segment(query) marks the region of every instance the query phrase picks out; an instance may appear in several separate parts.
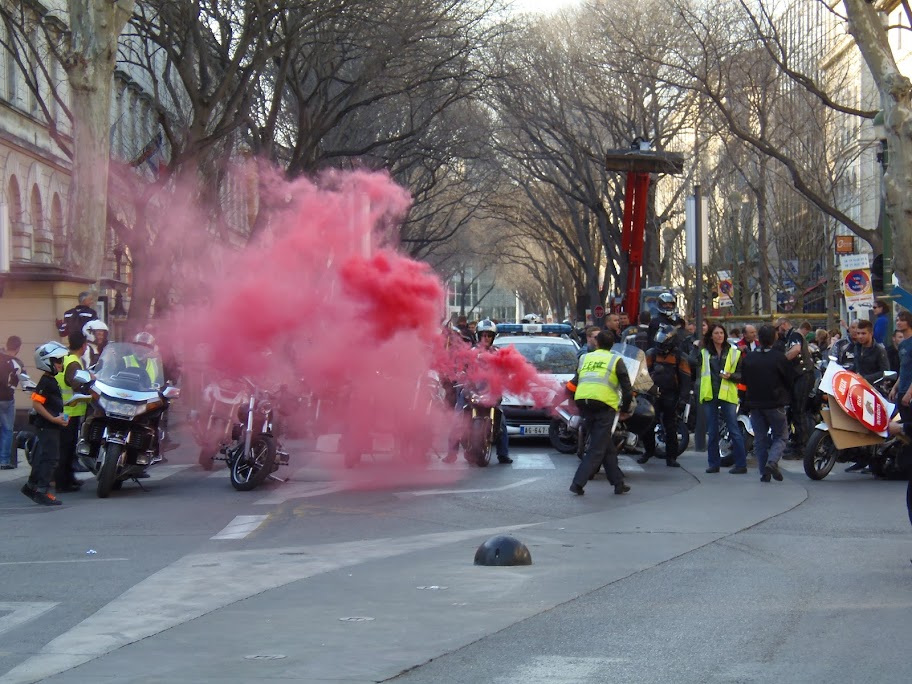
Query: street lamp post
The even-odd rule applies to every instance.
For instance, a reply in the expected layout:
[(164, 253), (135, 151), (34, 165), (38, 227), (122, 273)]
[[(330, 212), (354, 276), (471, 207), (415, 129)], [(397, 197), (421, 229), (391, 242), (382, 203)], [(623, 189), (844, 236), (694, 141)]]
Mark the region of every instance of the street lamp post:
[[(893, 232), (886, 206), (886, 194), (885, 175), (889, 166), (888, 145), (883, 111), (881, 109), (872, 121), (872, 129), (880, 145), (880, 150), (877, 156), (881, 169), (881, 182), (879, 224), (882, 237), (882, 293), (885, 298), (890, 298), (892, 291), (893, 269)], [(892, 316), (888, 316), (888, 338), (892, 333)]]

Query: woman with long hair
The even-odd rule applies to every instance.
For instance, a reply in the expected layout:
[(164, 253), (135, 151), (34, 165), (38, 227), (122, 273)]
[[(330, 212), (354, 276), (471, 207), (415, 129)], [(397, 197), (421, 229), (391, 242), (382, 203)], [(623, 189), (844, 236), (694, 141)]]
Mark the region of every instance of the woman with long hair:
[(725, 329), (717, 323), (709, 322), (703, 338), (698, 363), (700, 371), (699, 400), (706, 414), (708, 437), (708, 462), (707, 473), (718, 473), (721, 465), (719, 446), (720, 438), (719, 427), (720, 413), (727, 426), (735, 464), (728, 472), (732, 474), (747, 474), (746, 453), (742, 435), (737, 418), (738, 388), (740, 377), (742, 352), (728, 343)]

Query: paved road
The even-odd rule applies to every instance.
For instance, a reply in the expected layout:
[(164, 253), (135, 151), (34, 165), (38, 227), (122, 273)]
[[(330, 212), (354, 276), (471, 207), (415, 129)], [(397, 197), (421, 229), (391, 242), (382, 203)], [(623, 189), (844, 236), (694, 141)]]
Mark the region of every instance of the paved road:
[[(784, 483), (761, 484), (756, 476), (704, 475), (701, 455), (683, 454), (684, 469), (623, 461), (633, 492), (618, 498), (600, 477), (581, 498), (566, 491), (577, 461), (538, 442), (514, 447), (515, 464), (482, 470), (434, 463), (438, 483), (390, 482), (382, 490), (369, 487), (390, 472), (384, 454), (368, 460), (351, 476), (338, 480), (338, 453), (303, 442), (296, 444), (291, 482), (241, 494), (231, 490), (225, 471), (209, 474), (192, 465), (193, 451), (179, 448), (143, 492), (131, 486), (103, 501), (86, 492), (68, 496), (62, 510), (34, 507), (17, 492), (24, 471), (3, 472), (0, 501), (8, 532), (0, 541), (0, 682), (378, 682), (622, 682), (911, 681), (912, 670), (903, 645), (909, 622), (912, 539), (903, 507), (905, 485), (839, 472), (819, 484), (808, 480), (793, 462)], [(492, 568), (473, 566), (474, 551), (485, 538), (509, 531), (529, 545), (534, 563), (528, 567)]]

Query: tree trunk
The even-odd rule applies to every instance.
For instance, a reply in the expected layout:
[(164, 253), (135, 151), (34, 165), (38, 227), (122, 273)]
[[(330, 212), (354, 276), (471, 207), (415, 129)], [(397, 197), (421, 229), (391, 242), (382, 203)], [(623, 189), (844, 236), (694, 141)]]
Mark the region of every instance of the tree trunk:
[(110, 109), (113, 74), (117, 55), (117, 40), (134, 7), (133, 0), (70, 0), (68, 4), (71, 34), (69, 50), (63, 65), (68, 75), (73, 119), (73, 169), (70, 183), (68, 209), (69, 244), (69, 267), (74, 273), (95, 279), (101, 276), (104, 256), (107, 208), (108, 164), (110, 153)]
[(849, 30), (859, 48), (880, 93), (888, 151), (888, 166), (884, 175), (885, 207), (895, 238), (893, 242), (893, 268), (900, 285), (907, 290), (912, 286), (912, 187), (912, 81), (901, 73), (894, 57), (886, 30), (874, 5), (862, 0), (844, 0)]

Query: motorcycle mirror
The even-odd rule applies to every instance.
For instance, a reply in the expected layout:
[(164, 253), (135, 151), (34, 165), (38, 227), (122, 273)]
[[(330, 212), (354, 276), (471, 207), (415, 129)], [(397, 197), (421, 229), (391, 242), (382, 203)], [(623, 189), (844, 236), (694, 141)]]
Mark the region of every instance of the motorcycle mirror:
[(180, 389), (172, 386), (167, 386), (162, 394), (167, 399), (177, 399), (180, 395)]
[(84, 370), (80, 370), (75, 373), (74, 379), (77, 383), (84, 384), (90, 383), (92, 380), (91, 374)]

